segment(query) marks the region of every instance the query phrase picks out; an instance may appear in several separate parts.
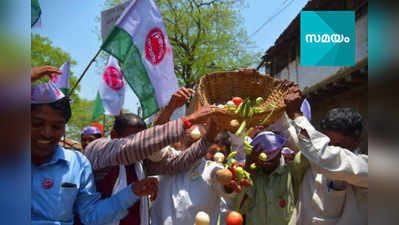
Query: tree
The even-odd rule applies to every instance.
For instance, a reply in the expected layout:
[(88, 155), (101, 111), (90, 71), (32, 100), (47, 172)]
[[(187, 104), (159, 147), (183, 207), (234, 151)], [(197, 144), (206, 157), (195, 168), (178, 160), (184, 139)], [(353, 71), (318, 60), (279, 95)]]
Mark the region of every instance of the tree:
[(72, 117), (68, 123), (67, 133), (69, 138), (75, 140), (80, 141), (80, 135), (83, 128), (90, 125), (91, 122), (97, 122), (102, 123), (104, 128), (105, 136), (109, 135), (113, 125), (114, 120), (114, 116), (102, 116), (97, 118), (93, 121), (91, 121), (91, 116), (94, 105), (94, 100), (79, 99), (78, 101), (72, 103)]
[[(59, 68), (65, 61), (69, 61), (71, 66), (76, 65), (76, 61), (71, 58), (70, 54), (58, 47), (53, 46), (51, 40), (38, 34), (33, 34), (31, 37), (31, 67), (37, 67), (45, 65), (51, 65)], [(81, 99), (78, 95), (80, 88), (79, 84), (71, 97), (72, 118), (70, 120), (67, 125), (66, 132), (66, 136), (76, 141), (80, 141), (80, 134), (82, 129), (90, 124), (90, 122), (103, 122), (103, 118), (98, 118), (94, 121), (90, 121), (92, 111), (94, 104), (94, 100), (89, 100)], [(103, 129), (109, 132), (105, 133), (108, 134), (112, 127), (113, 117), (109, 116), (106, 116), (106, 122)], [(71, 87), (76, 83), (77, 79), (71, 71), (70, 86)], [(44, 78), (37, 82), (47, 82), (49, 78)]]
[[(31, 34), (31, 67), (38, 67), (46, 65), (50, 65), (60, 68), (66, 61), (70, 62), (71, 67), (76, 65), (76, 61), (71, 58), (70, 54), (62, 50), (61, 48), (53, 46), (52, 41), (47, 38), (42, 36), (38, 34)], [(77, 92), (81, 90), (79, 85), (76, 90), (70, 98), (74, 101), (79, 99)], [(70, 70), (70, 88), (77, 80), (77, 78), (73, 76), (73, 72)], [(35, 83), (46, 82), (50, 79), (48, 77), (44, 77)]]
[[(243, 1), (239, 0), (156, 0), (157, 4), (163, 16), (168, 34), (169, 39), (173, 47), (175, 71), (180, 86), (192, 88), (201, 76), (213, 70), (222, 71), (229, 71), (247, 67), (256, 64), (260, 59), (261, 52), (250, 51), (254, 46), (248, 39), (246, 31), (242, 26), (242, 20), (237, 9), (241, 7)], [(127, 1), (128, 0), (106, 0), (105, 5), (107, 8), (112, 7)]]

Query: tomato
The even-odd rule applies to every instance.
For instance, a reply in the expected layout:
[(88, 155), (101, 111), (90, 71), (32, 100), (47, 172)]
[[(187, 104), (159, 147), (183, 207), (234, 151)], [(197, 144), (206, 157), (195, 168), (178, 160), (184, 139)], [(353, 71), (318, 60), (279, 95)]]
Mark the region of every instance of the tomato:
[(240, 184), (245, 187), (250, 186), (250, 181), (248, 179), (244, 178), (243, 177), (240, 181)]
[(234, 165), (230, 168), (230, 172), (231, 171), (233, 176), (232, 179), (235, 180), (237, 179), (237, 176), (235, 171), (236, 167), (236, 165)]
[(232, 100), (237, 107), (243, 102), (243, 99), (239, 97), (234, 97)]
[(243, 218), (241, 214), (239, 212), (235, 211), (232, 211), (227, 215), (226, 220), (226, 225), (243, 225)]

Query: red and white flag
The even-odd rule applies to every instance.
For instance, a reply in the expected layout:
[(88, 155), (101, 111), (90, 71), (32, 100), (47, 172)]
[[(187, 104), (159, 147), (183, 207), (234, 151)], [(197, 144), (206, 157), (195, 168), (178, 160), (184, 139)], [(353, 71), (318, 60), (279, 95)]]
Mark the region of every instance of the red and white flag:
[(101, 100), (104, 108), (104, 114), (109, 115), (115, 116), (119, 115), (121, 110), (123, 106), (125, 93), (125, 84), (122, 73), (120, 72), (120, 68), (117, 61), (113, 56), (109, 56), (107, 66), (103, 74), (99, 90)]

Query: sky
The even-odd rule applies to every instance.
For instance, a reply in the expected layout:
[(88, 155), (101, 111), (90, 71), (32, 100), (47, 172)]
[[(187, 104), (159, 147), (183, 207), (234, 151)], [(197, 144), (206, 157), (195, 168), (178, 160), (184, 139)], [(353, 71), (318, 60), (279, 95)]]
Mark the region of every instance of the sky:
[[(104, 8), (104, 0), (39, 0), (42, 10), (41, 23), (41, 27), (32, 29), (32, 33), (37, 33), (48, 38), (52, 41), (54, 46), (59, 47), (70, 54), (73, 59), (77, 61), (77, 64), (71, 68), (75, 76), (79, 76), (99, 49), (101, 42), (97, 33), (100, 29), (100, 23), (97, 19)], [(243, 25), (246, 29), (251, 41), (255, 42), (257, 50), (264, 52), (275, 43), (274, 42), (289, 24), (306, 4), (309, 0), (245, 0), (246, 7), (239, 10), (243, 20)], [(79, 96), (84, 99), (93, 100), (96, 96), (102, 74), (94, 62), (81, 82), (81, 89)], [(138, 101), (131, 89), (127, 87), (126, 92), (124, 107), (132, 112), (137, 112)], [(259, 28), (261, 28), (258, 32), (254, 34)], [(276, 14), (281, 11), (277, 16)]]

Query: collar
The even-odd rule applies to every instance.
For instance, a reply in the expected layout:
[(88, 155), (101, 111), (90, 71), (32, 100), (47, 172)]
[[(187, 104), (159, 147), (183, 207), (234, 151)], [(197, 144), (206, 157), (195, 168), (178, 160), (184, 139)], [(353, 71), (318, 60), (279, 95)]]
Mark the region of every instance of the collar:
[(42, 167), (54, 164), (61, 163), (67, 163), (65, 164), (69, 165), (69, 162), (67, 158), (65, 150), (59, 145), (57, 144), (54, 151), (53, 156), (50, 162), (45, 163), (39, 166), (40, 167)]
[(281, 154), (279, 166), (270, 174), (270, 176), (279, 175), (283, 175), (287, 169), (288, 168), (286, 163), (285, 162), (284, 156)]

